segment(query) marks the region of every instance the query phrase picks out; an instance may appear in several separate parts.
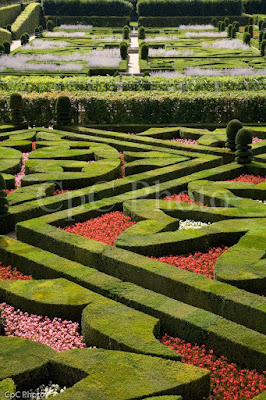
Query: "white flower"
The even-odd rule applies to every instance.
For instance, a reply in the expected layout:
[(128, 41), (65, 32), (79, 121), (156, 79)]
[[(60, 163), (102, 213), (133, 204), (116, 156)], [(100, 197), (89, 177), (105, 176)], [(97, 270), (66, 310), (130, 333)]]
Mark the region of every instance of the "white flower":
[(179, 28), (181, 30), (213, 30), (216, 28), (213, 25), (209, 24), (207, 25), (180, 25)]
[(223, 49), (238, 50), (248, 50), (250, 49), (249, 45), (243, 43), (238, 39), (229, 40), (231, 39), (225, 39), (223, 40), (218, 40), (210, 43), (204, 42), (202, 43), (202, 47), (205, 48)]
[(179, 223), (179, 230), (194, 229), (199, 229), (205, 226), (211, 225), (211, 223), (206, 223), (199, 221), (195, 221), (187, 219), (188, 220), (180, 220)]

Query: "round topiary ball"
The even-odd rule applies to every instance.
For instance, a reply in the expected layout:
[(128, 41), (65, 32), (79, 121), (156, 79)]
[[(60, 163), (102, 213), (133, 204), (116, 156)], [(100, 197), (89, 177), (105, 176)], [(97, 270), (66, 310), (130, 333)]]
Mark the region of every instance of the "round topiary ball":
[(251, 132), (250, 130), (245, 128), (241, 128), (237, 133), (235, 141), (236, 145), (247, 146), (251, 144), (252, 142), (253, 137)]
[(253, 159), (252, 146), (251, 147), (252, 139), (252, 135), (251, 131), (245, 128), (241, 128), (238, 132), (236, 136), (236, 146), (237, 150), (235, 154), (236, 154), (236, 158), (235, 159), (237, 163), (243, 165), (251, 163)]
[(239, 120), (235, 119), (232, 119), (228, 124), (226, 130), (227, 140), (226, 145), (230, 150), (235, 151), (236, 147), (235, 142), (238, 131), (243, 128), (242, 124)]

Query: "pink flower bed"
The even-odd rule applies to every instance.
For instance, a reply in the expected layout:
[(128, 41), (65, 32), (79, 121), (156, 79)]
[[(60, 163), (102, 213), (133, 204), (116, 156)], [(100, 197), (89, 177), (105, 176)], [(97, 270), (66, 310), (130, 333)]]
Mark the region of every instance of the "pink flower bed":
[(235, 182), (246, 182), (250, 183), (257, 184), (261, 183), (266, 182), (266, 177), (259, 176), (255, 176), (251, 174), (242, 174), (242, 175), (234, 179), (228, 181)]
[(99, 217), (91, 219), (90, 220), (63, 228), (64, 231), (76, 234), (108, 244), (113, 246), (115, 241), (120, 234), (125, 230), (131, 226), (135, 224), (130, 217), (126, 217), (122, 212), (116, 212), (106, 213)]
[(198, 252), (192, 253), (188, 255), (172, 255), (160, 257), (159, 258), (151, 257), (153, 259), (157, 260), (161, 262), (167, 263), (175, 267), (192, 272), (203, 275), (209, 278), (213, 279), (213, 273), (214, 267), (216, 262), (220, 256), (222, 254), (229, 248), (225, 246), (223, 247), (211, 248), (206, 252)]
[(196, 145), (198, 144), (197, 140), (188, 139), (174, 138), (175, 139), (171, 139), (171, 141), (182, 143), (189, 145)]
[(181, 193), (179, 194), (172, 194), (174, 195), (164, 197), (163, 200), (173, 201), (180, 202), (185, 202), (185, 203), (201, 205), (207, 207), (207, 205), (205, 205), (202, 203), (198, 201), (195, 201), (192, 199), (190, 197), (187, 193)]
[(265, 374), (259, 374), (256, 370), (242, 369), (235, 363), (230, 363), (226, 357), (222, 356), (219, 357), (214, 354), (213, 350), (207, 350), (204, 345), (199, 346), (184, 341), (179, 338), (174, 338), (165, 334), (161, 340), (161, 343), (181, 354), (183, 362), (202, 368), (208, 369), (211, 374), (211, 396), (206, 400), (249, 400), (266, 390), (266, 385)]
[(11, 266), (4, 266), (0, 260), (0, 280), (31, 280), (33, 279), (32, 276), (25, 275), (18, 271), (17, 270), (16, 268), (12, 268)]
[(24, 312), (15, 309), (11, 306), (3, 303), (0, 305), (1, 317), (4, 321), (4, 326), (5, 334), (10, 337), (19, 337), (32, 340), (36, 342), (39, 342), (51, 347), (57, 351), (62, 351), (77, 348), (85, 348), (86, 346), (82, 337), (79, 333), (79, 324), (71, 321), (63, 320), (60, 318), (54, 318), (52, 321), (50, 318)]

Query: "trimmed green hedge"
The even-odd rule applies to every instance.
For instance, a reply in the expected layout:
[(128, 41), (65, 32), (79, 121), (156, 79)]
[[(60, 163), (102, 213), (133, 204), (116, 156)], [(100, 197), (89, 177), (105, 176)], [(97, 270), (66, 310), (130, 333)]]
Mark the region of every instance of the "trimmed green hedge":
[(43, 3), (44, 11), (46, 15), (73, 16), (79, 16), (83, 15), (88, 16), (129, 16), (133, 9), (133, 7), (131, 3), (125, 0), (44, 0)]
[(0, 44), (4, 44), (2, 43), (7, 42), (11, 43), (12, 39), (12, 34), (8, 30), (0, 28)]
[(217, 16), (232, 15), (237, 16), (242, 14), (242, 0), (189, 0), (191, 1), (183, 0), (139, 0), (137, 4), (137, 9), (139, 16), (160, 16), (158, 17), (167, 16)]
[(25, 9), (18, 17), (12, 25), (12, 31), (14, 39), (19, 39), (21, 35), (25, 33), (26, 32), (30, 34), (34, 32), (35, 27), (39, 25), (40, 21), (41, 5), (38, 3), (30, 3)]
[(16, 388), (15, 384), (13, 380), (9, 378), (7, 378), (1, 381), (0, 382), (0, 399), (4, 399), (6, 398), (5, 393), (7, 392), (11, 393), (15, 393), (16, 392)]
[(266, 4), (265, 0), (243, 0), (243, 4), (245, 12), (248, 14), (266, 14)]
[(3, 7), (0, 8), (0, 27), (5, 26), (8, 24), (12, 24), (20, 13), (21, 13), (21, 5), (19, 4), (15, 4), (11, 5)]
[[(144, 124), (155, 124), (218, 123), (227, 123), (230, 119), (239, 118), (243, 123), (266, 122), (266, 90), (246, 92), (212, 92), (183, 93), (167, 92), (112, 92), (99, 93), (91, 92), (67, 93), (72, 101), (74, 115), (84, 124), (133, 124), (137, 121)], [(60, 94), (56, 93), (40, 93), (24, 94), (24, 113), (27, 123), (31, 126), (51, 126), (55, 117), (55, 101)], [(6, 122), (8, 115), (7, 111), (8, 107), (9, 95), (3, 92), (0, 96), (0, 122)]]
[[(182, 24), (211, 24), (211, 16), (155, 16), (157, 17), (149, 16), (141, 16), (139, 19), (139, 25), (146, 27), (176, 27)], [(247, 25), (249, 22), (249, 16), (238, 16), (240, 15), (233, 16), (227, 15), (229, 16), (217, 16), (217, 20), (223, 20), (227, 17), (231, 23), (235, 21), (239, 21), (240, 25)]]
[[(81, 15), (83, 16), (60, 16), (61, 20), (61, 24), (75, 24), (79, 23), (86, 24), (90, 24), (97, 27), (117, 27), (121, 28), (123, 26), (128, 25), (129, 27), (130, 22), (130, 18), (127, 16), (85, 16)], [(56, 24), (56, 17), (54, 16), (45, 16), (46, 23), (49, 20), (53, 20)]]

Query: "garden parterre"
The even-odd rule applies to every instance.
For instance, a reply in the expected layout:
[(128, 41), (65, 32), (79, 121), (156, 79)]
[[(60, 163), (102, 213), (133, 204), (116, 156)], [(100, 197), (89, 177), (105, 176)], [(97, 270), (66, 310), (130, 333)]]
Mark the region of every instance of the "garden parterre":
[[(255, 160), (245, 167), (234, 162), (234, 153), (225, 148), (225, 129), (211, 131), (181, 127), (153, 129), (134, 135), (73, 126), (55, 130), (40, 128), (19, 131), (3, 128), (1, 135), (2, 172), (8, 189), (16, 189), (8, 194), (9, 215), (1, 221), (1, 234), (13, 230), (16, 224), (17, 240), (2, 235), (0, 239), (0, 261), (19, 270), (22, 279), (0, 280), (0, 301), (22, 311), (37, 316), (81, 323), (81, 332), (87, 348), (56, 354), (44, 344), (14, 337), (1, 336), (4, 360), (19, 359), (30, 351), (38, 355), (20, 369), (11, 363), (0, 370), (2, 380), (12, 377), (18, 388), (29, 388), (48, 383), (51, 379), (66, 389), (58, 398), (72, 399), (84, 393), (86, 400), (105, 395), (106, 399), (154, 398), (176, 400), (180, 394), (184, 399), (227, 399), (229, 394), (236, 400), (239, 393), (229, 383), (210, 389), (210, 378), (201, 361), (188, 365), (182, 348), (171, 345), (175, 339), (164, 338), (165, 347), (158, 340), (162, 332), (183, 339), (187, 346), (204, 345), (219, 357), (226, 357), (240, 369), (254, 369), (254, 388), (241, 392), (242, 399), (251, 399), (265, 389), (261, 373), (265, 368), (265, 339), (264, 298), (260, 296), (265, 288), (263, 277), (265, 242), (265, 206), (255, 200), (265, 200), (265, 128), (252, 128), (253, 136), (259, 138), (253, 145)], [(214, 268), (214, 279), (151, 259), (144, 256), (162, 257), (171, 254), (193, 259), (193, 253), (220, 246), (228, 246), (216, 251), (218, 259)], [(54, 197), (55, 186), (58, 182), (67, 191)], [(111, 243), (100, 239), (108, 230), (114, 236)], [(179, 201), (160, 200), (174, 194), (181, 193)], [(233, 364), (226, 364), (225, 368), (238, 380)], [(5, 275), (16, 278), (16, 272), (11, 275), (11, 268), (3, 267)], [(123, 155), (125, 177), (121, 178), (121, 151)], [(92, 232), (91, 238), (80, 236), (81, 230)], [(94, 364), (94, 377), (88, 375), (88, 366)], [(214, 360), (205, 367), (213, 372)], [(181, 229), (182, 221), (189, 225), (189, 229)], [(29, 154), (22, 165), (22, 152)], [(70, 227), (76, 224), (78, 236)], [(251, 376), (248, 370), (240, 376)], [(179, 348), (184, 360), (176, 352)], [(13, 352), (19, 346), (19, 355)], [(118, 367), (109, 369), (109, 363)], [(220, 376), (224, 383), (227, 375)], [(183, 141), (170, 141), (178, 137)], [(27, 374), (32, 370), (32, 380)]]

